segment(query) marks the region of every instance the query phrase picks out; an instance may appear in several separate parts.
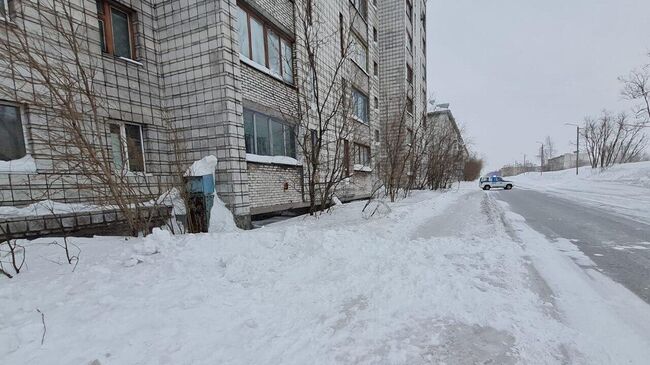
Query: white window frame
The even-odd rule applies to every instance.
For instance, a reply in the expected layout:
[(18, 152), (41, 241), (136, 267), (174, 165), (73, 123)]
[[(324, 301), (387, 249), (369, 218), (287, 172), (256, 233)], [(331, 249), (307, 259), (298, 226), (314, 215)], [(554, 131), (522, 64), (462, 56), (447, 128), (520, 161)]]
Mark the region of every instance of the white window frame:
[[(253, 121), (253, 146), (251, 146), (251, 151), (246, 153), (262, 156), (280, 156), (296, 158), (297, 153), (295, 137), (296, 126), (281, 119), (262, 113), (256, 111), (252, 109), (245, 108), (248, 112), (252, 113)], [(269, 150), (270, 154), (258, 154), (257, 137), (258, 118), (263, 119), (258, 123), (267, 123), (269, 134)], [(274, 121), (279, 124), (283, 125), (282, 141), (284, 154), (280, 155), (273, 155), (274, 145), (274, 139), (271, 125), (271, 121)], [(293, 156), (289, 155), (287, 152), (288, 143), (285, 128), (289, 128), (294, 134)]]
[[(115, 125), (119, 126), (120, 130), (120, 137), (121, 147), (123, 150), (119, 152), (123, 158), (122, 165), (122, 169), (121, 173), (129, 175), (147, 174), (147, 164), (144, 145), (144, 129), (141, 124), (124, 122), (118, 121), (110, 121), (108, 126)], [(143, 162), (143, 171), (131, 171), (130, 167), (128, 143), (126, 133), (126, 125), (130, 125), (139, 127), (140, 133), (140, 141), (141, 151)]]
[[(357, 121), (361, 123), (366, 125), (370, 123), (370, 104), (369, 106), (370, 101), (369, 96), (360, 90), (355, 87), (352, 87), (351, 95), (352, 109), (352, 117)], [(365, 98), (366, 102), (365, 115), (367, 119), (364, 121), (363, 119), (356, 115), (357, 107), (355, 97), (354, 95), (355, 93), (360, 95)]]

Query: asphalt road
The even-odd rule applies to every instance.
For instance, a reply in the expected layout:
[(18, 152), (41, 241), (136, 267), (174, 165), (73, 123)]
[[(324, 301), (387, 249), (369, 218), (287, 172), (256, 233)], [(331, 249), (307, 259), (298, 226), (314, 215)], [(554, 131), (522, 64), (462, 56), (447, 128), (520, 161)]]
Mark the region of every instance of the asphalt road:
[(552, 239), (563, 238), (571, 240), (585, 254), (595, 262), (600, 271), (629, 289), (650, 304), (650, 225), (640, 223), (601, 209), (584, 206), (578, 203), (540, 192), (515, 188), (514, 190), (494, 192), (496, 198), (509, 204), (513, 212), (523, 216), (530, 227)]

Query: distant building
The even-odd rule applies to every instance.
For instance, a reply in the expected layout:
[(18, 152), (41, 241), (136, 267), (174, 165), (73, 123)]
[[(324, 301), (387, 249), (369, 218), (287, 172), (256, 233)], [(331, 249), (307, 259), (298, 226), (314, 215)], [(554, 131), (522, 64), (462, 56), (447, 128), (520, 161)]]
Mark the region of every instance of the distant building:
[[(555, 171), (573, 168), (577, 167), (576, 166), (576, 153), (565, 153), (565, 154), (555, 157), (548, 159), (545, 167), (547, 171)], [(587, 153), (580, 153), (579, 155), (578, 162), (579, 166), (584, 166), (589, 165), (589, 159)]]

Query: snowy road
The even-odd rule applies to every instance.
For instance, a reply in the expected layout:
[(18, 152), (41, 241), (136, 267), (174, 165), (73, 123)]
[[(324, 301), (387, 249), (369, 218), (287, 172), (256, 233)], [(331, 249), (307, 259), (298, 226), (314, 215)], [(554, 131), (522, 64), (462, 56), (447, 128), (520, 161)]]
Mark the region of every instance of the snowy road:
[(650, 225), (635, 221), (599, 208), (589, 207), (576, 202), (532, 190), (516, 190), (492, 192), (496, 198), (509, 204), (513, 211), (523, 216), (529, 226), (551, 239), (564, 238), (568, 239), (597, 264), (597, 269), (626, 287), (650, 304)]

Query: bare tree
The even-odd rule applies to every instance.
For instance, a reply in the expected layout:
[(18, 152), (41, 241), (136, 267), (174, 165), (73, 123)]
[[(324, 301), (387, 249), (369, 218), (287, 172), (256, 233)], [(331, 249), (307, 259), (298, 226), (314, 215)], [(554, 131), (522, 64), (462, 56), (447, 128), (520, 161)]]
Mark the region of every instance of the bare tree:
[(626, 99), (640, 103), (634, 107), (635, 117), (640, 119), (643, 123), (650, 123), (650, 65), (647, 65), (629, 72), (631, 73), (624, 77), (619, 77), (619, 80), (624, 84), (622, 94)]
[(547, 161), (555, 156), (556, 152), (555, 144), (551, 136), (546, 136), (544, 140), (544, 160)]
[(475, 156), (471, 156), (467, 161), (464, 166), (464, 175), (463, 177), (464, 181), (472, 181), (477, 180), (480, 176), (481, 172), (483, 168), (483, 160)]
[(616, 163), (624, 163), (637, 161), (643, 156), (643, 152), (647, 143), (647, 138), (643, 132), (644, 124), (641, 122), (636, 122), (630, 121), (628, 116), (624, 112), (614, 116), (610, 112), (605, 111), (597, 118), (586, 117), (581, 133), (586, 147), (586, 149), (592, 167), (606, 168)]
[[(284, 106), (280, 111), (285, 119), (295, 124), (294, 134), (305, 168), (304, 178), (306, 183), (310, 215), (327, 208), (341, 183), (351, 176), (351, 141), (358, 136), (360, 124), (355, 118), (354, 111), (365, 107), (367, 116), (368, 105), (358, 105), (363, 102), (352, 97), (352, 88), (348, 80), (353, 79), (353, 66), (350, 59), (359, 51), (354, 38), (352, 28), (358, 16), (357, 11), (351, 11), (345, 24), (341, 23), (341, 29), (327, 27), (331, 23), (320, 18), (322, 12), (312, 10), (314, 6), (323, 6), (308, 0), (295, 3), (296, 29), (296, 72), (299, 76), (295, 96), (290, 101), (278, 100)], [(333, 64), (331, 54), (340, 48), (341, 55)]]
[(36, 119), (46, 120), (47, 127), (33, 130), (33, 139), (46, 147), (44, 153), (50, 154), (53, 164), (49, 177), (51, 183), (56, 180), (64, 180), (72, 173), (81, 177), (76, 183), (79, 190), (83, 191), (99, 205), (117, 209), (127, 223), (133, 235), (150, 230), (153, 222), (160, 219), (161, 211), (166, 208), (151, 199), (182, 183), (177, 179), (144, 173), (144, 162), (142, 158), (127, 156), (125, 150), (141, 148), (141, 141), (113, 131), (114, 126), (108, 120), (110, 106), (103, 88), (103, 76), (96, 57), (87, 36), (94, 24), (89, 24), (78, 4), (62, 0), (51, 0), (36, 2), (21, 2), (22, 13), (32, 12), (42, 15), (45, 32), (22, 24), (17, 26), (4, 22), (1, 27), (0, 48), (6, 56), (0, 64), (12, 73), (13, 85), (0, 85), (0, 93), (18, 102), (29, 105), (31, 115)]
[(422, 141), (426, 138), (419, 138), (424, 132), (421, 124), (416, 124), (410, 111), (411, 107), (407, 101), (407, 95), (403, 96), (389, 101), (392, 105), (388, 105), (389, 114), (386, 120), (382, 121), (385, 127), (382, 133), (382, 139), (380, 155), (380, 178), (383, 182), (385, 187), (385, 194), (389, 197), (391, 202), (396, 200), (401, 195), (407, 195), (417, 177), (413, 176), (418, 172), (413, 166), (426, 150), (418, 141)]
[(427, 161), (428, 161), (426, 174), (428, 187), (435, 190), (448, 188), (454, 182), (462, 179), (462, 173), (465, 157), (465, 153), (460, 130), (455, 127), (451, 121), (447, 122), (443, 119), (433, 121), (429, 127), (430, 131), (428, 136), (429, 140)]

